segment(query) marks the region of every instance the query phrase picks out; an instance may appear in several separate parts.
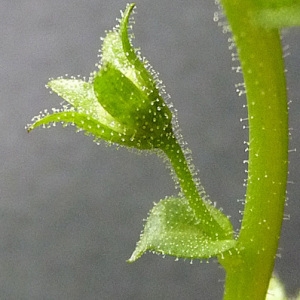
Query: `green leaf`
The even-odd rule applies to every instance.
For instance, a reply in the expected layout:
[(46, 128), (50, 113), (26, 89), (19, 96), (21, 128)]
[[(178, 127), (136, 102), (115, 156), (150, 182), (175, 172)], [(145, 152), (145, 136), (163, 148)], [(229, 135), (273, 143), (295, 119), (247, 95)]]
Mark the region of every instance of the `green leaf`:
[(137, 260), (141, 255), (147, 251), (151, 251), (165, 255), (169, 255), (181, 258), (199, 259), (212, 257), (217, 255), (232, 248), (236, 245), (236, 241), (232, 237), (232, 229), (231, 224), (228, 219), (219, 212), (215, 212), (223, 226), (228, 232), (228, 239), (220, 239), (209, 236), (204, 232), (198, 219), (196, 219), (193, 212), (184, 198), (168, 198), (161, 201), (151, 210), (140, 239), (134, 252), (128, 261), (133, 262)]

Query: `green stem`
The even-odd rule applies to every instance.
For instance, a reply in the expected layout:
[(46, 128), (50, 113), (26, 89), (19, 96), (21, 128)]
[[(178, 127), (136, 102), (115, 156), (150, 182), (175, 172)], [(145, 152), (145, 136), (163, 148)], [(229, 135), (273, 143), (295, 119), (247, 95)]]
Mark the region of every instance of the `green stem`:
[(188, 201), (190, 206), (194, 211), (199, 220), (203, 225), (203, 230), (205, 230), (207, 234), (212, 236), (213, 238), (224, 239), (228, 238), (228, 234), (213, 217), (210, 211), (215, 208), (212, 207), (208, 201), (202, 199), (200, 195), (205, 193), (200, 183), (197, 184), (194, 179), (193, 172), (191, 169), (192, 164), (191, 161), (191, 157), (187, 160), (181, 147), (174, 135), (173, 134), (166, 144), (161, 146), (161, 148), (165, 153), (169, 159), (173, 169), (179, 182), (182, 192)]
[(225, 256), (224, 260), (220, 260), (226, 270), (225, 299), (265, 299), (269, 282), (273, 269), (282, 224), (286, 191), (286, 185), (288, 168), (288, 120), (286, 86), (283, 57), (279, 33), (277, 29), (268, 30), (256, 26), (251, 20), (251, 13), (256, 9), (254, 0), (222, 0), (227, 18), (230, 24), (238, 51), (243, 73), (247, 95), (249, 132), (249, 158), (247, 188), (245, 206), (241, 228), (238, 240), (239, 258), (233, 257), (229, 254)]

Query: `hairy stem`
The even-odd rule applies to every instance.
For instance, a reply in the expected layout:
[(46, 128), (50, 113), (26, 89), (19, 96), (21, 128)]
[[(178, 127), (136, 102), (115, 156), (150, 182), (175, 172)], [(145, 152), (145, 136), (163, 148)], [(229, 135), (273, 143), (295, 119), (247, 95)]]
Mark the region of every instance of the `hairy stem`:
[(220, 261), (226, 269), (225, 299), (265, 299), (270, 278), (273, 270), (275, 257), (278, 245), (283, 217), (288, 167), (288, 120), (286, 86), (282, 49), (278, 29), (267, 30), (256, 26), (251, 20), (251, 14), (255, 9), (255, 0), (222, 0), (224, 9), (232, 30), (243, 72), (247, 97), (249, 132), (249, 154), (247, 188), (245, 206), (240, 234), (238, 240), (240, 253), (238, 259), (229, 255), (225, 255), (225, 259)]
[(176, 138), (172, 135), (167, 144), (161, 147), (169, 159), (175, 173), (178, 179), (181, 189), (182, 193), (188, 201), (190, 206), (194, 211), (196, 216), (203, 225), (203, 229), (205, 230), (207, 234), (211, 235), (213, 238), (224, 239), (228, 238), (228, 231), (226, 234), (223, 229), (220, 225), (213, 217), (210, 211), (212, 209), (211, 205), (207, 201), (202, 199), (200, 195), (201, 192), (205, 193), (203, 189), (200, 185), (195, 182), (191, 168), (191, 162), (188, 162), (181, 147), (178, 142)]

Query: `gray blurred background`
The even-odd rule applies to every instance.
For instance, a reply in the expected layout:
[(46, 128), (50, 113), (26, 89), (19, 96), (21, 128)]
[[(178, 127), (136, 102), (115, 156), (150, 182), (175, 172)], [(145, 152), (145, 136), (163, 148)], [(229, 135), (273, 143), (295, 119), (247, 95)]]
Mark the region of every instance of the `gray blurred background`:
[[(58, 126), (49, 130), (36, 130), (28, 134), (23, 127), (44, 108), (59, 107), (60, 99), (43, 88), (50, 77), (56, 77), (66, 74), (88, 76), (94, 70), (100, 43), (99, 37), (114, 26), (127, 1), (109, 0), (1, 0), (0, 7), (1, 41), (0, 45), (1, 99), (0, 116), (1, 120), (0, 235), (0, 299), (218, 299), (222, 299), (224, 272), (213, 259), (209, 264), (179, 260), (148, 254), (132, 265), (126, 263), (138, 240), (144, 219), (155, 201), (176, 193), (172, 180), (160, 159), (153, 155), (145, 156), (103, 145), (98, 146), (82, 134), (76, 134), (73, 127), (65, 129)], [(183, 134), (193, 152), (194, 162), (200, 172), (201, 180), (211, 198), (231, 216), (234, 224), (238, 229), (242, 205), (236, 201), (244, 197), (243, 181), (246, 177), (243, 161), (247, 158), (243, 142), (247, 139), (247, 133), (238, 119), (246, 117), (245, 98), (236, 96), (234, 84), (242, 81), (241, 77), (231, 71), (232, 63), (226, 35), (213, 21), (213, 13), (217, 10), (213, 1), (197, 0), (148, 1), (137, 0), (135, 35), (135, 45), (140, 47), (166, 86), (176, 108)], [(291, 294), (299, 288), (300, 255), (299, 152), (292, 152), (290, 158), (290, 180), (295, 183), (288, 186), (288, 205), (285, 212), (291, 216), (284, 224), (276, 270)], [(284, 33), (284, 45), (290, 45), (291, 55), (286, 59), (291, 107), (290, 125), (293, 129), (290, 149), (300, 148), (300, 106), (299, 102), (300, 56), (300, 29), (291, 29)]]

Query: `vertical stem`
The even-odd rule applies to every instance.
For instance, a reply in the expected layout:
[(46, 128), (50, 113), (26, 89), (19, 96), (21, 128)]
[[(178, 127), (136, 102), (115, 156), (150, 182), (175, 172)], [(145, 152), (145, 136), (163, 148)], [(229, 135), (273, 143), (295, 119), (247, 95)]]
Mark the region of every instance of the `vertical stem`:
[[(191, 164), (191, 161), (188, 162), (184, 154), (182, 149), (174, 135), (173, 134), (165, 145), (161, 145), (161, 148), (165, 153), (169, 159), (175, 173), (178, 179), (182, 192), (185, 196), (188, 201), (190, 206), (194, 211), (199, 220), (203, 225), (203, 230), (214, 238), (222, 239), (231, 238), (231, 233), (225, 232), (218, 222), (213, 218), (210, 212), (213, 208), (211, 205), (201, 198), (199, 188), (196, 183), (193, 177), (193, 173), (190, 168)], [(204, 191), (202, 187), (203, 194)]]
[(278, 245), (283, 217), (286, 189), (288, 158), (288, 120), (286, 86), (280, 38), (278, 30), (268, 30), (254, 25), (251, 19), (251, 15), (256, 9), (254, 0), (222, 0), (227, 18), (230, 24), (238, 51), (243, 73), (247, 95), (249, 132), (249, 154), (247, 188), (245, 206), (240, 234), (238, 240), (240, 252), (238, 265), (233, 265), (234, 258), (227, 254), (221, 262), (226, 270), (225, 299), (265, 299), (270, 278), (273, 270), (275, 257)]

